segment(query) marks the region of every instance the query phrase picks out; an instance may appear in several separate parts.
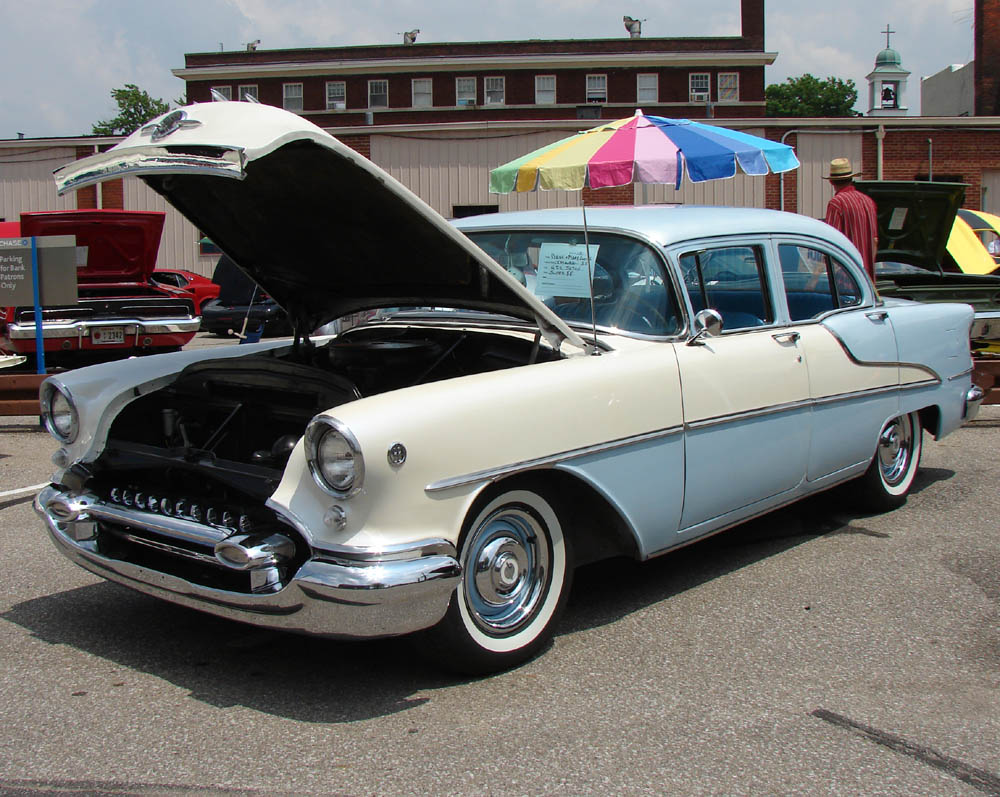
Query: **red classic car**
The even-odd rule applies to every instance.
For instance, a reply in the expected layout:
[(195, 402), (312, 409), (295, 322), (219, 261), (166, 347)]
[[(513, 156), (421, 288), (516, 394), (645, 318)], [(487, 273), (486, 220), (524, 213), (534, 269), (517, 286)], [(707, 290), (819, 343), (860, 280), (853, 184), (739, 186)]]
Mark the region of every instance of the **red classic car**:
[(181, 269), (163, 269), (157, 268), (151, 275), (152, 280), (159, 285), (180, 289), (189, 295), (193, 302), (197, 313), (201, 316), (203, 306), (206, 301), (217, 298), (220, 292), (220, 286), (207, 277), (193, 272)]
[[(72, 305), (44, 306), (41, 312), (46, 359), (66, 359), (76, 364), (88, 360), (113, 359), (138, 354), (153, 353), (179, 349), (193, 338), (200, 324), (190, 292), (151, 281), (164, 222), (164, 213), (115, 210), (68, 210), (22, 213), (16, 233), (9, 222), (3, 232), (20, 236), (75, 235), (78, 254), (78, 302)], [(0, 316), (0, 349), (23, 355), (34, 355), (36, 348), (35, 314), (33, 306), (4, 307)]]

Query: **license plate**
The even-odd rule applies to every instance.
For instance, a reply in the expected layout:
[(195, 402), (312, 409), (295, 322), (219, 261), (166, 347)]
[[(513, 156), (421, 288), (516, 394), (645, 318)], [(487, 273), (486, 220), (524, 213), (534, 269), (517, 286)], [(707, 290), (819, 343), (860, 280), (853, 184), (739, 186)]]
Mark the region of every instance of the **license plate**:
[(91, 342), (95, 345), (118, 344), (125, 342), (125, 327), (113, 327), (99, 328), (91, 330)]

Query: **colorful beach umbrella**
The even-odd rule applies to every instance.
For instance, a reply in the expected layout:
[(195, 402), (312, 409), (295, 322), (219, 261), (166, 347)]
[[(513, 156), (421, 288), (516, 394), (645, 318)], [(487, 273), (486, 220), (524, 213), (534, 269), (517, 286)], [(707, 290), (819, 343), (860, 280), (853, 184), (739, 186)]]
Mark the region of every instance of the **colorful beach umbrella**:
[(685, 174), (692, 183), (734, 177), (738, 167), (748, 175), (761, 175), (789, 171), (799, 166), (793, 147), (737, 131), (697, 122), (645, 115), (637, 110), (634, 116), (605, 123), (531, 152), (491, 171), (490, 190), (496, 194), (537, 190), (578, 190), (584, 187), (597, 188), (627, 185), (634, 182), (672, 184), (679, 189)]

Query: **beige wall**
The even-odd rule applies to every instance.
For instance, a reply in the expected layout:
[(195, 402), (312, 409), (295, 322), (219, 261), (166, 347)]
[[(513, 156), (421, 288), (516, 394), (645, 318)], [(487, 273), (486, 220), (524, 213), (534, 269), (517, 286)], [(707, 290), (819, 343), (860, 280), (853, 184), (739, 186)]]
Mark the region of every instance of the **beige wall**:
[(157, 267), (166, 268), (180, 268), (211, 277), (219, 255), (207, 256), (199, 256), (198, 240), (200, 236), (197, 229), (177, 211), (167, 204), (162, 197), (147, 186), (141, 179), (134, 177), (126, 177), (123, 182), (124, 190), (124, 207), (129, 210), (162, 211), (166, 213), (164, 228), (157, 260)]
[(580, 192), (547, 191), (502, 195), (488, 193), (489, 170), (564, 137), (564, 132), (507, 135), (503, 134), (445, 133), (435, 137), (402, 135), (398, 136), (374, 135), (371, 141), (371, 159), (418, 195), (445, 217), (451, 217), (455, 205), (497, 205), (500, 211), (570, 206), (577, 206), (580, 201)]
[(0, 150), (0, 218), (9, 221), (18, 221), (21, 212), (75, 208), (75, 195), (58, 197), (52, 174), (54, 170), (75, 159), (75, 148), (57, 148), (49, 146), (14, 148)]
[(1000, 170), (983, 170), (982, 175), (982, 210), (994, 214), (1000, 214)]
[(796, 153), (801, 164), (794, 179), (786, 174), (785, 180), (797, 179), (798, 208), (785, 206), (786, 210), (795, 211), (816, 218), (824, 218), (827, 203), (833, 195), (833, 190), (825, 176), (828, 172), (830, 161), (837, 157), (848, 157), (857, 170), (862, 162), (862, 134), (855, 132), (798, 132)]

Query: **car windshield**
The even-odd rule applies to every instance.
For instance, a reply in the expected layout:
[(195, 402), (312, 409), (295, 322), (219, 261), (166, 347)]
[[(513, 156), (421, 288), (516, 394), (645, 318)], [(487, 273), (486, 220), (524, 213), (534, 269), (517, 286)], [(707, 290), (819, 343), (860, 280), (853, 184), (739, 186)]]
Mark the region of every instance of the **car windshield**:
[(571, 324), (589, 326), (594, 320), (599, 326), (650, 335), (675, 335), (681, 327), (677, 301), (670, 283), (665, 279), (663, 261), (649, 246), (637, 240), (614, 234), (596, 232), (589, 234), (589, 252), (582, 232), (536, 231), (468, 232), (470, 238), (559, 316)]

